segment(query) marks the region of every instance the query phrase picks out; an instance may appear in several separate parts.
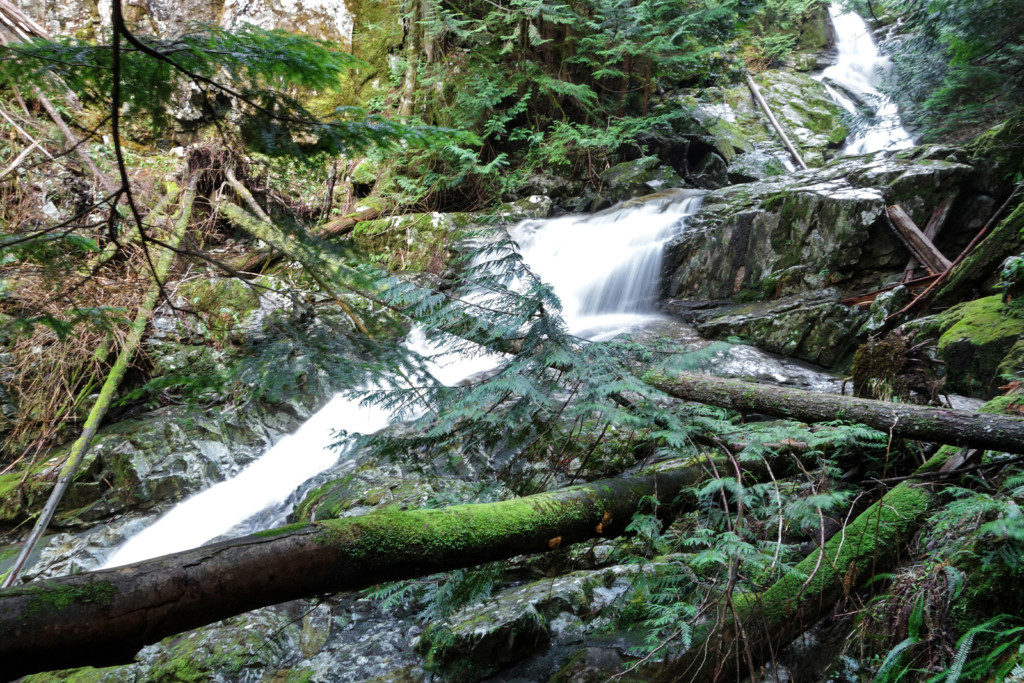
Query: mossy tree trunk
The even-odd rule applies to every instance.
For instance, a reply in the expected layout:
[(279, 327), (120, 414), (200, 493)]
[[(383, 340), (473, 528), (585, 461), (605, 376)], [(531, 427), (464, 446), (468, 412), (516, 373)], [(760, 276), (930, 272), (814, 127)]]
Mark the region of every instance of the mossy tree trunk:
[[(903, 481), (826, 542), (823, 549), (817, 549), (752, 602), (737, 606), (736, 617), (729, 617), (704, 632), (684, 656), (649, 672), (650, 678), (668, 681), (711, 681), (740, 680), (750, 673), (750, 662), (756, 667), (778, 655), (779, 650), (817, 622), (840, 603), (842, 598), (878, 575), (889, 571), (895, 566), (900, 553), (934, 505), (935, 497), (928, 485)], [(945, 468), (946, 463), (961, 462), (950, 456), (957, 450), (945, 448), (918, 469), (918, 475)]]
[(1012, 453), (1024, 453), (1024, 419), (1004, 415), (870, 400), (841, 395), (829, 395), (791, 388), (685, 373), (672, 376), (650, 375), (645, 379), (649, 384), (674, 397), (746, 412), (753, 412), (811, 422), (840, 420), (864, 424), (892, 435), (935, 443), (991, 449)]
[(363, 516), (292, 525), (127, 566), (52, 579), (0, 591), (0, 677), (4, 680), (38, 670), (130, 662), (140, 647), (174, 634), (266, 605), (336, 591), (360, 589), (386, 581), (417, 577), (531, 553), (536, 553), (597, 537), (611, 537), (621, 534), (645, 496), (656, 496), (667, 510), (682, 503), (681, 491), (703, 479), (707, 463), (702, 460), (651, 475), (605, 480), (508, 501), (408, 511), (385, 510)]
[[(60, 470), (57, 482), (33, 529), (3, 583), (4, 587), (12, 586), (32, 551), (44, 533), (66, 490), (72, 481), (95, 435), (140, 344), (148, 321), (160, 297), (163, 285), (172, 266), (175, 254), (171, 249), (165, 249), (157, 261), (150, 285), (131, 325), (124, 344), (108, 374), (86, 419), (82, 433), (72, 446), (66, 460)], [(172, 249), (177, 246), (190, 220), (195, 192), (190, 188), (183, 193), (180, 209), (171, 232), (168, 242)]]

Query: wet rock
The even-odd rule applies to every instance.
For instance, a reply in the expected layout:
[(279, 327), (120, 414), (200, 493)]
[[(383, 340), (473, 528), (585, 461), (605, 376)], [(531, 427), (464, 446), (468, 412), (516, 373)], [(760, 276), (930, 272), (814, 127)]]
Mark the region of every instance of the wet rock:
[(509, 589), (479, 604), (460, 610), (424, 633), (416, 647), (424, 654), (430, 667), (455, 680), (466, 680), (485, 677), (521, 661), (545, 649), (552, 643), (579, 642), (587, 634), (607, 623), (607, 619), (594, 619), (625, 592), (639, 571), (652, 571), (652, 564), (643, 569), (636, 565), (616, 565), (605, 569), (573, 572), (553, 579), (546, 579)]
[(296, 509), (295, 518), (300, 521), (315, 521), (364, 514), (382, 506), (394, 506), (401, 510), (425, 507), (433, 500), (460, 502), (471, 495), (473, 487), (469, 482), (453, 477), (440, 477), (397, 464), (387, 465), (366, 464), (353, 472), (351, 465), (340, 463), (317, 478), (324, 482), (311, 489)]
[(963, 182), (970, 171), (967, 166), (953, 162), (893, 158), (877, 155), (836, 161), (823, 168), (719, 189), (706, 195), (702, 209), (681, 234), (666, 246), (664, 295), (684, 299), (710, 299), (733, 298), (756, 301), (836, 287), (845, 293), (875, 290), (904, 268), (909, 254), (885, 222), (885, 204), (900, 203), (923, 225), (940, 198)]
[[(629, 335), (633, 341), (650, 347), (661, 346), (667, 342), (696, 352), (693, 357), (694, 371), (711, 375), (765, 382), (827, 393), (840, 393), (841, 382), (821, 368), (775, 354), (747, 344), (715, 343), (708, 341), (693, 325), (671, 320), (653, 323)], [(729, 302), (687, 302), (695, 305), (684, 312), (669, 310), (670, 314), (675, 314), (690, 323), (699, 324), (701, 320), (709, 319), (735, 307)]]
[(857, 334), (861, 336), (869, 335), (883, 328), (888, 317), (902, 309), (911, 299), (911, 292), (905, 286), (898, 286), (893, 289), (880, 293), (871, 304), (868, 310), (867, 318)]
[(601, 180), (604, 186), (602, 196), (613, 203), (676, 187), (680, 187), (685, 183), (671, 167), (663, 165), (657, 156), (646, 156), (633, 161), (622, 162), (604, 171), (601, 175)]
[(838, 293), (833, 290), (817, 295), (795, 295), (769, 302), (739, 304), (719, 310), (696, 321), (696, 327), (700, 334), (709, 338), (739, 337), (771, 352), (828, 367), (836, 365), (853, 351), (858, 331), (864, 323), (865, 315), (838, 302)]
[(728, 169), (725, 161), (718, 154), (710, 153), (704, 157), (691, 174), (690, 179), (692, 183), (698, 187), (708, 189), (718, 189), (729, 184)]
[(773, 176), (783, 175), (789, 172), (784, 163), (782, 153), (768, 145), (759, 144), (749, 152), (736, 156), (727, 168), (728, 180), (732, 183), (743, 183), (767, 179)]
[(592, 647), (588, 647), (579, 651), (551, 678), (549, 683), (598, 683), (609, 680), (625, 668), (625, 663), (622, 657), (615, 649)]

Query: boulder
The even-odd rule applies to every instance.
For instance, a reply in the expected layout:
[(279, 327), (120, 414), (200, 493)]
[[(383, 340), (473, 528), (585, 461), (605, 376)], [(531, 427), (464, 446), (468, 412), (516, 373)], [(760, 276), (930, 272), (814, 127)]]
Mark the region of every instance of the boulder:
[(1024, 372), (1024, 312), (1019, 307), (1004, 303), (1000, 294), (962, 303), (942, 313), (913, 321), (902, 326), (906, 330), (916, 330), (919, 338), (925, 336), (935, 340), (937, 356), (945, 364), (946, 390), (989, 399), (997, 394), (999, 386), (1007, 380)]
[[(755, 80), (780, 123), (809, 165), (821, 165), (838, 150), (848, 133), (844, 123), (844, 110), (830, 98), (823, 84), (803, 72), (771, 70), (755, 76)], [(715, 150), (731, 165), (735, 156), (751, 152), (758, 144), (781, 148), (781, 143), (745, 84), (741, 82), (730, 86), (688, 91), (680, 95), (680, 102), (691, 109), (692, 124), (689, 132), (692, 138)]]
[(509, 589), (481, 603), (464, 608), (423, 632), (416, 649), (426, 656), (427, 665), (452, 680), (472, 680), (483, 678), (522, 661), (548, 647), (550, 643), (559, 644), (579, 642), (585, 634), (606, 625), (609, 620), (595, 617), (628, 589), (638, 571), (652, 571), (656, 565), (615, 565), (604, 569), (576, 571), (553, 579), (545, 579)]
[(693, 170), (690, 177), (691, 182), (698, 187), (708, 189), (719, 189), (729, 184), (728, 168), (724, 159), (716, 153), (708, 153)]
[(880, 288), (891, 277), (902, 271), (910, 255), (885, 221), (885, 204), (901, 203), (922, 226), (942, 196), (957, 189), (972, 169), (956, 162), (887, 157), (880, 155), (837, 160), (821, 168), (729, 187), (707, 193), (701, 210), (666, 248), (663, 294), (670, 298), (764, 300), (836, 287), (845, 295)]
[(657, 156), (647, 156), (617, 164), (601, 173), (602, 190), (601, 194), (604, 199), (613, 203), (685, 185), (681, 177), (670, 167), (663, 164)]
[(836, 366), (854, 350), (858, 333), (867, 315), (838, 302), (838, 291), (828, 290), (818, 294), (798, 294), (772, 301), (733, 305), (705, 315), (695, 325), (703, 336), (710, 338), (725, 338), (736, 337), (754, 343), (762, 349), (823, 366)]

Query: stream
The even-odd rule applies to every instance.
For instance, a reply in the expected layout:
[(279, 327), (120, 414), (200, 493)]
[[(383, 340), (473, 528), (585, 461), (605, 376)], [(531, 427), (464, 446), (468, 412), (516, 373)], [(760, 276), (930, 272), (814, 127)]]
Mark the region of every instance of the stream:
[[(701, 192), (682, 190), (620, 205), (594, 215), (524, 221), (509, 230), (528, 266), (543, 280), (551, 285), (563, 303), (563, 315), (571, 332), (586, 339), (600, 340), (644, 329), (670, 330), (676, 337), (696, 346), (704, 343), (694, 331), (655, 312), (664, 244), (687, 228), (688, 219), (701, 208)], [(339, 393), (300, 427), (234, 476), (186, 499), (115, 549), (102, 566), (118, 566), (202, 545), (218, 537), (239, 535), (282, 524), (291, 512), (292, 493), (316, 475), (333, 466), (349, 462), (354, 470), (356, 463), (350, 440), (338, 442), (337, 432), (373, 433), (396, 421), (412, 417), (361, 405), (358, 399)], [(878, 73), (888, 62), (879, 52), (862, 18), (830, 7), (838, 35), (836, 63), (818, 76), (834, 99), (853, 116), (857, 124), (843, 153), (853, 154), (906, 148), (913, 142), (901, 123), (895, 103), (876, 89)], [(737, 345), (717, 355), (704, 372), (798, 385), (820, 391), (839, 391), (839, 382), (825, 372), (788, 359), (779, 358), (749, 346)], [(503, 360), (495, 354), (461, 355), (427, 341), (422, 333), (414, 329), (403, 343), (433, 361), (430, 371), (438, 381), (451, 386), (494, 367)]]

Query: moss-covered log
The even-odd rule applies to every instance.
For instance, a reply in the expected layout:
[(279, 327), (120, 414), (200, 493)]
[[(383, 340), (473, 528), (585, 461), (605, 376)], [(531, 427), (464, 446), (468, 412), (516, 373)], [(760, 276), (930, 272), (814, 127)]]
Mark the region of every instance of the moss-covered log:
[(0, 679), (5, 680), (34, 671), (129, 662), (140, 647), (171, 635), (260, 607), (328, 592), (360, 589), (385, 581), (416, 577), (559, 547), (596, 537), (620, 535), (644, 496), (656, 496), (665, 503), (675, 502), (684, 488), (704, 476), (701, 462), (650, 475), (606, 480), (508, 501), (408, 511), (385, 510), (364, 516), (292, 525), (123, 567), (41, 581), (0, 592)]
[(1024, 419), (1008, 416), (961, 410), (868, 400), (848, 396), (823, 394), (797, 389), (686, 373), (672, 376), (651, 375), (644, 379), (652, 385), (674, 397), (746, 412), (753, 412), (811, 422), (840, 420), (864, 424), (892, 435), (936, 443), (990, 449), (1013, 453), (1024, 453)]
[[(775, 657), (780, 649), (813, 625), (838, 604), (843, 596), (879, 574), (890, 571), (897, 561), (901, 550), (932, 508), (935, 498), (928, 485), (905, 482), (898, 485), (825, 543), (824, 550), (815, 550), (755, 600), (736, 604), (736, 618), (727, 617), (724, 624), (709, 629), (683, 657), (659, 667), (649, 677), (670, 681), (718, 681), (742, 679), (752, 663), (755, 667)], [(921, 474), (943, 468), (957, 449), (944, 448), (917, 471)]]

